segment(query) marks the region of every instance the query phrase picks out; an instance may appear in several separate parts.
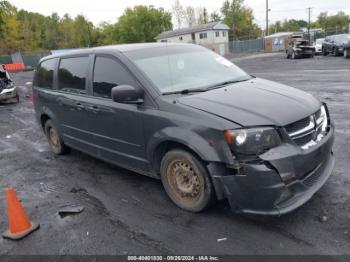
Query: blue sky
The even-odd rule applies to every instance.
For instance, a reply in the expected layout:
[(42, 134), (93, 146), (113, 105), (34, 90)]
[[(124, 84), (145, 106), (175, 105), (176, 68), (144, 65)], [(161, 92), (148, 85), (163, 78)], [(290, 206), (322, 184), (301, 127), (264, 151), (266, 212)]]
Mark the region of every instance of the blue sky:
[[(174, 0), (100, 0), (96, 1), (76, 0), (62, 0), (58, 1), (46, 0), (9, 0), (16, 7), (48, 15), (55, 11), (60, 15), (67, 13), (74, 17), (79, 14), (83, 14), (96, 25), (103, 21), (110, 22), (115, 22), (126, 7), (132, 6), (140, 4), (147, 5), (152, 5), (156, 7), (162, 7), (170, 12)], [(285, 0), (269, 0), (270, 10), (270, 22), (274, 22), (278, 20), (289, 19), (307, 19), (307, 7), (312, 7), (312, 19), (315, 20), (318, 14), (322, 11), (327, 11), (332, 15), (341, 9), (350, 15), (350, 0), (295, 0), (291, 1)], [(256, 21), (260, 26), (264, 27), (265, 23), (265, 0), (245, 0), (246, 5), (253, 9)], [(210, 12), (215, 11), (219, 11), (222, 4), (223, 0), (180, 0), (183, 6), (190, 5), (196, 7), (206, 7)]]

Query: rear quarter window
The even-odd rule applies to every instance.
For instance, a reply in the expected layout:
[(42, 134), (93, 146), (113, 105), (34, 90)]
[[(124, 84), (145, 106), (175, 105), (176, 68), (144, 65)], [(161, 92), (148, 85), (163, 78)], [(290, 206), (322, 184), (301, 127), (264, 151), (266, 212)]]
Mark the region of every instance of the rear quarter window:
[(53, 87), (53, 81), (55, 66), (56, 68), (57, 59), (51, 59), (49, 60), (43, 61), (37, 68), (34, 80), (34, 86), (36, 86), (42, 88), (52, 89)]
[(85, 57), (63, 58), (60, 61), (58, 73), (58, 89), (66, 92), (82, 94), (86, 94), (86, 81), (88, 73), (89, 58), (87, 56)]

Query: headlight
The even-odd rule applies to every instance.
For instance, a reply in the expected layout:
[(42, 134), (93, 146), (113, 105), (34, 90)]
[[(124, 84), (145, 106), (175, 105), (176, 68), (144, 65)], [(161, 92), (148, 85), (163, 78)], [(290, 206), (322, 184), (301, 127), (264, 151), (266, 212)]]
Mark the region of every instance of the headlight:
[(260, 154), (269, 149), (277, 146), (281, 144), (281, 140), (279, 135), (275, 129), (270, 127), (258, 127), (256, 128), (242, 129), (228, 130), (224, 132), (224, 137), (226, 141), (230, 146), (233, 151), (238, 154), (251, 155), (256, 155)]
[(316, 122), (318, 133), (316, 140), (316, 141), (320, 141), (326, 134), (327, 133), (329, 124), (329, 120), (327, 114), (327, 110), (325, 105), (322, 105), (320, 110), (320, 114), (318, 118), (317, 120), (316, 118)]
[(321, 111), (320, 118), (322, 124), (321, 127), (321, 131), (323, 132), (327, 131), (328, 123), (328, 119), (326, 109), (324, 105), (321, 107)]

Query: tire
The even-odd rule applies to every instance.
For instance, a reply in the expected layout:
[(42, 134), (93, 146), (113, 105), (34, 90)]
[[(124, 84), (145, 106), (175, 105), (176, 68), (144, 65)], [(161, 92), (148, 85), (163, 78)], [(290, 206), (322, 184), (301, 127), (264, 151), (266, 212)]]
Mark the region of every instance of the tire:
[(339, 50), (336, 48), (334, 48), (333, 53), (335, 57), (339, 56)]
[(61, 137), (58, 132), (57, 128), (56, 127), (51, 120), (47, 120), (45, 123), (44, 130), (50, 146), (51, 150), (57, 155), (62, 155), (68, 153), (70, 150), (70, 148), (65, 145)]
[(215, 193), (207, 170), (204, 164), (192, 154), (184, 150), (176, 149), (177, 150), (172, 150), (166, 153), (161, 162), (161, 178), (164, 189), (170, 198), (178, 207), (191, 212), (201, 212), (210, 206), (215, 200)]
[(328, 53), (323, 47), (322, 52), (322, 54), (323, 56), (327, 56), (328, 54)]
[(292, 59), (296, 59), (297, 57), (294, 51), (293, 50), (291, 57)]

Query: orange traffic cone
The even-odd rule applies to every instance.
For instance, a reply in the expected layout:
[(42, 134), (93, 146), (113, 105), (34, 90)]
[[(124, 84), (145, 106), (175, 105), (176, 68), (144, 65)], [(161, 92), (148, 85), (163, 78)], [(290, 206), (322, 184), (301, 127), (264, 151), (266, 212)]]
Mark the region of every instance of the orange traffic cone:
[(26, 214), (24, 209), (18, 199), (15, 192), (12, 187), (8, 187), (6, 191), (7, 199), (8, 220), (9, 226), (9, 230), (3, 233), (3, 237), (6, 238), (16, 240), (20, 239), (26, 236), (32, 232), (38, 229), (40, 225), (37, 223), (31, 222)]

